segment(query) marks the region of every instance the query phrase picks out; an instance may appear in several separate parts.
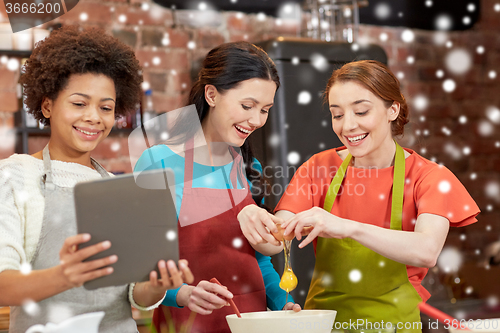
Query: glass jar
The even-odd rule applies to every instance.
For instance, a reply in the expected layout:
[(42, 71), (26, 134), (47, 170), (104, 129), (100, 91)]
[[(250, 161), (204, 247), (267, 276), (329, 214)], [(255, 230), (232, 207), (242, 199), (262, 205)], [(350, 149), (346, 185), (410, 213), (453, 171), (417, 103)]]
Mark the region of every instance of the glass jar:
[(368, 0), (305, 0), (302, 9), (303, 9), (301, 35), (305, 37), (326, 41), (342, 41), (352, 43), (357, 40), (359, 27), (359, 7), (368, 6)]

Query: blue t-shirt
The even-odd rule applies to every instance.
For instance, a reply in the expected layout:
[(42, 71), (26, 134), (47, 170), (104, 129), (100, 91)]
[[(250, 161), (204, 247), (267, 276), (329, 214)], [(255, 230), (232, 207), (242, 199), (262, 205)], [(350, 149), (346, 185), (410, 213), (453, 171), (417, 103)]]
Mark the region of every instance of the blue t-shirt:
[[(173, 169), (175, 177), (175, 191), (176, 197), (175, 204), (178, 217), (182, 203), (182, 198), (184, 187), (184, 167), (185, 161), (183, 157), (175, 153), (167, 145), (156, 145), (146, 150), (141, 156), (135, 165), (134, 172), (167, 168)], [(256, 251), (255, 255), (264, 280), (266, 293), (267, 307), (273, 310), (280, 310), (284, 307), (286, 298), (286, 292), (279, 287), (280, 278), (273, 266), (269, 256), (265, 256)], [(216, 167), (199, 164), (195, 162), (193, 166), (193, 188), (204, 188), (225, 189), (228, 185), (226, 181), (230, 174), (232, 162), (226, 165)], [(177, 293), (179, 289), (168, 290), (165, 298), (162, 304), (168, 306), (178, 307), (176, 300)], [(254, 158), (252, 167), (257, 170), (262, 171), (262, 165)], [(241, 189), (246, 186), (238, 181), (237, 187)], [(290, 294), (289, 301), (294, 302)]]

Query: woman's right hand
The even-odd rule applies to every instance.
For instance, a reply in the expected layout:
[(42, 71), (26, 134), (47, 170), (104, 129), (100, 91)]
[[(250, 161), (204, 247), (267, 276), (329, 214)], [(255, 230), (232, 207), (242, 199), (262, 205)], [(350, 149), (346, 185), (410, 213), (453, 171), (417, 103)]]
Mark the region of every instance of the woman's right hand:
[(113, 267), (104, 267), (116, 262), (118, 259), (116, 255), (112, 255), (107, 257), (86, 262), (84, 260), (111, 247), (111, 244), (108, 240), (82, 249), (78, 249), (78, 245), (89, 241), (91, 237), (89, 234), (78, 234), (78, 235), (67, 237), (59, 253), (60, 259), (60, 264), (59, 266), (63, 283), (68, 289), (81, 286), (86, 282), (113, 273)]
[(209, 315), (215, 310), (229, 305), (226, 299), (232, 299), (233, 295), (228, 291), (226, 287), (207, 281), (201, 280), (197, 286), (190, 286), (186, 285), (182, 286), (177, 295), (176, 301), (179, 306), (187, 306), (190, 310), (203, 315)]

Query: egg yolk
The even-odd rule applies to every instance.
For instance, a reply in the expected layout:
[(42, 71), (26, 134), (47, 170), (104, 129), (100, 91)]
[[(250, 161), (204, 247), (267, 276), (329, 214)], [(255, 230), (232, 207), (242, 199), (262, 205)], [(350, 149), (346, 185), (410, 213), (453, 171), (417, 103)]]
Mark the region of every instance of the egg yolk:
[(292, 270), (286, 270), (283, 274), (279, 285), (281, 289), (286, 290), (284, 291), (289, 292), (295, 289), (298, 283), (298, 280)]

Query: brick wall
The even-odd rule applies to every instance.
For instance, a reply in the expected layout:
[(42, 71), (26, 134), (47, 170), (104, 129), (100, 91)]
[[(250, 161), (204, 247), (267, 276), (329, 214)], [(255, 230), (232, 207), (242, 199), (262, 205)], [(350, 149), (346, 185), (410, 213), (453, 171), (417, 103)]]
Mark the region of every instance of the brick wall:
[[(444, 164), (459, 177), (481, 208), (480, 223), (463, 229), (452, 229), (446, 244), (456, 246), (472, 258), (488, 243), (500, 237), (500, 141), (499, 120), (488, 120), (486, 113), (488, 107), (500, 108), (500, 12), (495, 10), (498, 0), (482, 0), (480, 20), (471, 30), (448, 33), (442, 42), (436, 43), (435, 32), (412, 30), (415, 41), (408, 43), (401, 39), (404, 28), (361, 26), (360, 41), (381, 44), (389, 55), (389, 65), (400, 79), (407, 98), (413, 107), (412, 119), (402, 143), (428, 158)], [(86, 0), (79, 3), (76, 8), (58, 20), (62, 23), (100, 26), (135, 49), (137, 56), (144, 67), (144, 77), (153, 90), (154, 103), (157, 111), (169, 111), (184, 105), (191, 83), (191, 78), (199, 66), (199, 62), (210, 49), (223, 42), (241, 40), (255, 42), (279, 36), (296, 36), (297, 26), (293, 23), (267, 17), (230, 12), (215, 13), (211, 16), (197, 12), (180, 11), (174, 16), (170, 10), (162, 8), (147, 0), (98, 1)], [(17, 110), (16, 83), (19, 73), (8, 70), (5, 63), (0, 63), (0, 159), (13, 153), (13, 113)], [(93, 155), (110, 170), (116, 172), (130, 172), (126, 136), (113, 136), (101, 144)], [(472, 67), (463, 75), (454, 75), (445, 66), (446, 55), (458, 48), (463, 48), (472, 58)], [(30, 142), (30, 153), (42, 148), (47, 139), (39, 136)], [(445, 79), (454, 79), (457, 88), (452, 92), (445, 92), (442, 86)], [(7, 22), (5, 11), (0, 2), (0, 22)], [(418, 110), (417, 101), (427, 101), (427, 106)], [(443, 71), (443, 77), (435, 75), (439, 69)], [(485, 52), (476, 52), (481, 45)]]

